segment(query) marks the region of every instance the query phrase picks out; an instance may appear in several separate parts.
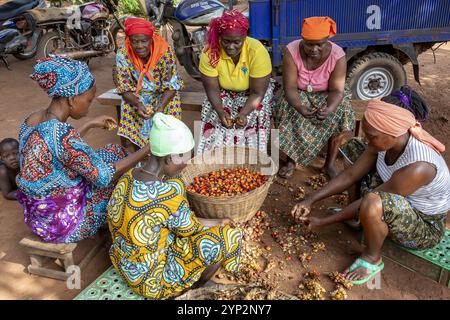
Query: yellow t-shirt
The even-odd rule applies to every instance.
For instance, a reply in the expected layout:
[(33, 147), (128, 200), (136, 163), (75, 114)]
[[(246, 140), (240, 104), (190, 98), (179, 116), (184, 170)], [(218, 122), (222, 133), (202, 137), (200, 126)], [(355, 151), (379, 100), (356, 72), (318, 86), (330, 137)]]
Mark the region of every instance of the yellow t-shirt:
[(226, 53), (222, 48), (220, 52), (220, 59), (215, 69), (209, 63), (209, 59), (207, 53), (202, 53), (200, 57), (200, 62), (199, 69), (202, 74), (208, 77), (218, 77), (221, 88), (228, 90), (239, 92), (248, 90), (250, 77), (255, 78), (261, 78), (270, 74), (272, 70), (272, 66), (270, 56), (266, 49), (261, 42), (253, 38), (247, 37), (243, 45), (238, 64), (236, 66), (231, 58)]

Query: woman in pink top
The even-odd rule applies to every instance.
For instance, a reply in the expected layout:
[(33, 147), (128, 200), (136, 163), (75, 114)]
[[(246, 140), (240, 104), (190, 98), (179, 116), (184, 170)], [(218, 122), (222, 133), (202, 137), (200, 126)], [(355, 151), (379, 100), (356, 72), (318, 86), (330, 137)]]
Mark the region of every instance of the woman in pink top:
[(345, 85), (346, 71), (346, 62), (345, 53), (342, 48), (328, 40), (336, 34), (336, 24), (330, 17), (312, 17), (304, 20), (302, 28), (302, 40), (293, 41), (287, 47), (284, 54), (283, 65), (283, 77), (284, 93), (276, 109), (275, 122), (280, 131), (280, 150), (287, 155), (286, 165), (280, 168), (279, 175), (284, 178), (292, 177), (296, 164), (307, 165), (316, 158), (323, 147), (328, 143), (328, 151), (324, 168), (331, 177), (337, 176), (335, 162), (339, 148), (347, 132), (351, 132), (354, 128), (355, 116), (350, 104), (351, 92)]

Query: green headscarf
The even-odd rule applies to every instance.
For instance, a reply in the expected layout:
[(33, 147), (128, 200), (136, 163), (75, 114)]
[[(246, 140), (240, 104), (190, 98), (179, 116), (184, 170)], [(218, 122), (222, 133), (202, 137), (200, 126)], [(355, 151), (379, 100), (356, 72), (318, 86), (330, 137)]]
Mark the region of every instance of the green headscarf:
[(182, 154), (190, 151), (194, 148), (195, 144), (193, 136), (189, 128), (181, 121), (172, 116), (161, 113), (157, 113), (153, 116), (152, 123), (152, 127), (149, 134), (150, 140), (150, 148), (153, 155), (161, 157), (174, 154)]

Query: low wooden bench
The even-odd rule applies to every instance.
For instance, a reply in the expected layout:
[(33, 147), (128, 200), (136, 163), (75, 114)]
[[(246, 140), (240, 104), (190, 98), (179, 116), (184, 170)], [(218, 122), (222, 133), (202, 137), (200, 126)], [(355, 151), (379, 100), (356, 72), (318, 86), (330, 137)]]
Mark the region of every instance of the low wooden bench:
[[(31, 234), (22, 239), (19, 243), (21, 246), (25, 248), (30, 257), (30, 264), (27, 271), (31, 274), (47, 277), (60, 280), (66, 280), (74, 273), (68, 272), (68, 268), (72, 266), (78, 266), (82, 270), (92, 259), (98, 252), (104, 244), (107, 238), (107, 233), (99, 233), (94, 237), (96, 244), (78, 264), (75, 264), (73, 254), (77, 247), (77, 243), (50, 243), (42, 242), (38, 236)], [(59, 260), (59, 266), (63, 268), (64, 271), (57, 270), (46, 267), (45, 264), (51, 260)]]
[[(206, 95), (204, 92), (184, 92), (180, 92), (182, 109), (184, 111), (194, 111), (201, 112), (201, 108)], [(96, 97), (100, 104), (110, 106), (114, 106), (116, 110), (118, 122), (120, 120), (121, 106), (121, 96), (114, 92), (114, 88)], [(362, 136), (361, 121), (363, 117), (364, 112), (367, 107), (367, 101), (357, 100), (352, 100), (351, 103), (356, 115), (355, 132), (355, 136)], [(120, 137), (122, 146), (126, 146), (127, 141), (124, 137)]]

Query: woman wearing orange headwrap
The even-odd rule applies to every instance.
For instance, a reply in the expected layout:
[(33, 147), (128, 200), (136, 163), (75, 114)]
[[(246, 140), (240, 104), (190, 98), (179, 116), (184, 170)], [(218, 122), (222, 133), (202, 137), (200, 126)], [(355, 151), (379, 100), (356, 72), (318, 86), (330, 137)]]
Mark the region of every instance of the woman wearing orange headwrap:
[(279, 169), (279, 175), (284, 178), (292, 177), (296, 164), (307, 165), (316, 158), (322, 148), (328, 143), (328, 150), (324, 169), (333, 178), (336, 174), (335, 162), (339, 147), (345, 137), (345, 132), (353, 131), (355, 116), (350, 104), (351, 92), (345, 85), (346, 69), (345, 51), (341, 48), (328, 40), (336, 34), (336, 24), (330, 17), (311, 17), (304, 20), (301, 33), (302, 39), (291, 42), (285, 51), (283, 61), (283, 77), (284, 93), (275, 110), (275, 122), (280, 131), (280, 148), (287, 157), (287, 163)]
[[(364, 115), (363, 128), (369, 144), (365, 145), (358, 140), (351, 140), (343, 148), (342, 152), (352, 165), (332, 180), (322, 189), (310, 195), (303, 201), (295, 206), (292, 213), (296, 220), (307, 224), (310, 229), (316, 229), (333, 223), (359, 219), (363, 229), (366, 246), (361, 256), (344, 272), (344, 276), (355, 284), (365, 283), (383, 269), (384, 265), (381, 259), (381, 248), (387, 236), (400, 245), (417, 250), (432, 248), (442, 240), (445, 231), (447, 212), (450, 208), (450, 175), (448, 167), (441, 154), (445, 149), (444, 145), (422, 129), (420, 122), (425, 120), (427, 112), (426, 106), (418, 94), (409, 88), (402, 89), (381, 100), (371, 100)], [(351, 204), (337, 214), (324, 218), (308, 217), (313, 204), (332, 195), (338, 194), (353, 186), (360, 186), (349, 191)]]
[(152, 115), (158, 111), (181, 118), (181, 105), (179, 92), (183, 86), (183, 82), (178, 76), (175, 57), (167, 42), (161, 36), (154, 34), (155, 29), (152, 23), (140, 18), (128, 18), (125, 22), (125, 32), (126, 36), (125, 45), (119, 49), (116, 55), (116, 65), (113, 72), (113, 77), (118, 92), (122, 94), (121, 118), (118, 130), (118, 134), (127, 138), (137, 147), (142, 147), (149, 142), (148, 134), (152, 124)]

